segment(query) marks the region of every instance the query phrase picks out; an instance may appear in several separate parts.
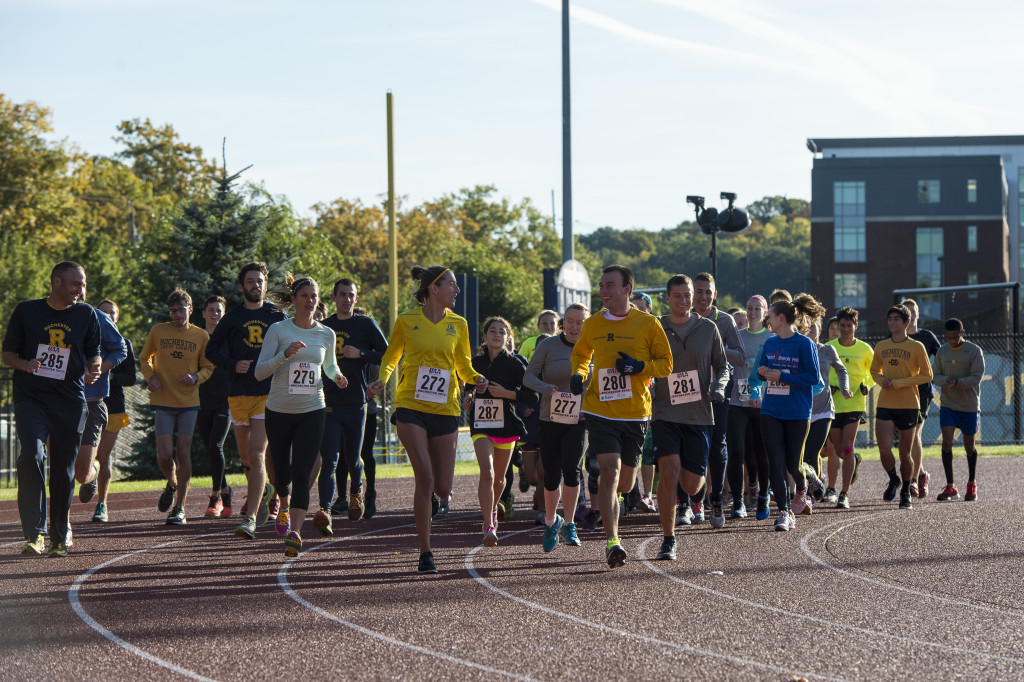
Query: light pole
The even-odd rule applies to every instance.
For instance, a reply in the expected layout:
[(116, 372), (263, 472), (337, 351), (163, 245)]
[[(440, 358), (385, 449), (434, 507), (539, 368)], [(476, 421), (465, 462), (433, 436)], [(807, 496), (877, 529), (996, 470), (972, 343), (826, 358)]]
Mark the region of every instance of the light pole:
[(743, 269), (743, 285), (744, 301), (749, 300), (748, 285), (748, 269), (747, 271), (748, 257), (744, 256), (740, 258)]

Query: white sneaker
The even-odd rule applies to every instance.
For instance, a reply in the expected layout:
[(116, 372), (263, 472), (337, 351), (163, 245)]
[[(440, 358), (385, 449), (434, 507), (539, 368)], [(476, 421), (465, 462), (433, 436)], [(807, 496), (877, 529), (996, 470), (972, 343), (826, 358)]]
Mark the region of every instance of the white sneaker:
[[(788, 530), (795, 530), (796, 526), (795, 520), (795, 516), (793, 512), (789, 510), (788, 515)], [(808, 499), (808, 505), (810, 502)]]
[(786, 531), (790, 530), (789, 512), (785, 510), (781, 510), (774, 526), (776, 531)]
[(792, 510), (795, 515), (802, 514), (809, 501), (806, 494), (806, 490), (802, 491), (798, 491), (793, 498), (792, 503)]

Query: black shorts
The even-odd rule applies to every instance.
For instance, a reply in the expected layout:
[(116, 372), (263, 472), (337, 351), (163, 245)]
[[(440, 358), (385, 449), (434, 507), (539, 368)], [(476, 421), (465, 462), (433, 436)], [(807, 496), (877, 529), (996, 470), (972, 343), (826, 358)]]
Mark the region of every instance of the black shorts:
[(710, 451), (713, 425), (692, 425), (660, 420), (655, 420), (652, 424), (654, 443), (654, 454), (656, 458), (678, 454), (683, 468), (699, 476), (706, 474)]
[(847, 425), (856, 423), (858, 424), (863, 423), (864, 412), (860, 411), (855, 412), (850, 412), (836, 413), (831, 426), (832, 429), (840, 429)]
[(933, 399), (929, 397), (920, 396), (920, 408), (917, 423), (920, 424), (924, 422), (928, 416), (928, 412)]
[(898, 430), (903, 431), (913, 429), (918, 423), (919, 410), (913, 409), (892, 409), (880, 407), (876, 409), (875, 421), (892, 421)]
[(412, 424), (423, 428), (427, 433), (427, 437), (431, 438), (449, 435), (458, 432), (458, 417), (447, 415), (439, 415), (406, 408), (397, 408), (394, 412), (391, 419), (391, 424), (404, 423)]
[(86, 424), (82, 437), (81, 445), (95, 447), (99, 444), (102, 434), (106, 427), (108, 420), (108, 414), (107, 407), (103, 400), (95, 400), (87, 402), (87, 412), (88, 414)]
[(585, 421), (589, 440), (594, 454), (609, 453), (615, 453), (619, 455), (623, 466), (635, 468), (639, 465), (647, 426), (647, 421), (635, 421), (613, 420), (603, 418), (587, 413)]

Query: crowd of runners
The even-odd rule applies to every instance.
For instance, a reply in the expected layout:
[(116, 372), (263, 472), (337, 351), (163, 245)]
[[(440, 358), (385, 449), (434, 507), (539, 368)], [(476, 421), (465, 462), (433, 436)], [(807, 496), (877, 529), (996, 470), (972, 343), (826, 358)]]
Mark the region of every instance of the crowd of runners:
[[(377, 512), (373, 448), (380, 409), (376, 399), (397, 371), (398, 387), (388, 412), (414, 473), (413, 505), (421, 573), (437, 573), (431, 546), (431, 521), (451, 509), (459, 425), (467, 422), (479, 468), (478, 499), (483, 547), (499, 544), (498, 523), (514, 516), (514, 469), (520, 470), (519, 493), (531, 492), (543, 552), (582, 545), (581, 532), (603, 533), (607, 565), (619, 567), (630, 557), (618, 534), (619, 519), (627, 513), (651, 511), (664, 536), (657, 559), (677, 559), (677, 527), (706, 523), (717, 529), (752, 517), (784, 532), (819, 505), (849, 509), (855, 497), (875, 499), (878, 491), (852, 493), (862, 456), (854, 449), (872, 388), (878, 386), (874, 416), (880, 463), (890, 479), (880, 497), (906, 510), (928, 495), (932, 476), (923, 468), (921, 429), (938, 392), (945, 483), (937, 500), (959, 500), (952, 467), (954, 435), (960, 431), (969, 469), (963, 500), (978, 500), (976, 473), (983, 354), (956, 318), (945, 321), (945, 343), (918, 326), (918, 305), (908, 298), (885, 313), (890, 336), (873, 348), (856, 337), (859, 311), (843, 306), (832, 318), (811, 294), (752, 296), (743, 309), (718, 310), (715, 278), (707, 273), (672, 276), (663, 291), (666, 314), (654, 316), (651, 296), (634, 290), (633, 273), (621, 264), (605, 267), (599, 282), (600, 311), (578, 303), (537, 315), (538, 334), (516, 345), (511, 324), (499, 315), (485, 319), (479, 346), (470, 338), (466, 320), (452, 312), (460, 290), (453, 272), (442, 265), (412, 268), (417, 306), (399, 316), (389, 340), (358, 302), (357, 282), (339, 278), (328, 293), (307, 276), (272, 284), (263, 262), (243, 265), (236, 280), (243, 302), (227, 311), (225, 297), (212, 295), (202, 303), (203, 328), (192, 324), (193, 300), (181, 287), (167, 296), (167, 321), (153, 326), (137, 358), (152, 409), (157, 462), (167, 481), (156, 503), (170, 525), (186, 525), (193, 434), (199, 433), (213, 478), (205, 517), (239, 517), (235, 535), (250, 540), (271, 520), (290, 558), (301, 552), (306, 517), (313, 532), (330, 538), (336, 516), (356, 522)], [(81, 502), (96, 500), (93, 522), (109, 521), (110, 456), (120, 430), (129, 424), (123, 389), (137, 382), (134, 346), (118, 332), (119, 306), (109, 299), (88, 306), (85, 269), (70, 261), (53, 267), (48, 297), (18, 304), (2, 340), (3, 363), (13, 368), (18, 458), (18, 504), (27, 555), (66, 556), (73, 541), (69, 514), (76, 480)], [(225, 475), (224, 441), (233, 427), (247, 484), (240, 508)], [(44, 467), (49, 459), (49, 509)]]

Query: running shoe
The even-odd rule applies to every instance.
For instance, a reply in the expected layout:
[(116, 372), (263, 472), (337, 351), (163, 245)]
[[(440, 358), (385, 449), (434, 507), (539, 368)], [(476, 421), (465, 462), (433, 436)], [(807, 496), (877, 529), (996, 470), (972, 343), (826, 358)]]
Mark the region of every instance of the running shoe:
[[(259, 526), (266, 524), (270, 517), (270, 504), (275, 492), (273, 485), (268, 482), (265, 485), (264, 493), (260, 500), (258, 508), (255, 517), (255, 523)], [(275, 500), (278, 505), (280, 504)]]
[(426, 552), (422, 552), (419, 557), (418, 568), (418, 573), (423, 574), (437, 574), (438, 572), (435, 565), (432, 552), (428, 551)]
[(560, 537), (561, 542), (567, 546), (574, 546), (578, 547), (582, 544), (577, 534), (577, 529), (576, 524), (572, 522), (568, 522), (563, 525), (561, 530)]
[(596, 531), (598, 526), (599, 512), (593, 509), (589, 509), (586, 513), (582, 526), (584, 530), (591, 531)]
[(331, 514), (339, 516), (347, 514), (347, 501), (344, 496), (340, 496), (335, 501), (330, 508)]
[(851, 480), (851, 486), (857, 481), (859, 472), (859, 467), (861, 463), (862, 459), (861, 455), (855, 451), (853, 452), (854, 460), (854, 468)]
[(901, 480), (898, 478), (891, 478), (883, 494), (882, 499), (885, 501), (893, 501), (901, 486)]
[(713, 501), (711, 504), (711, 508), (710, 523), (713, 528), (722, 528), (725, 524), (725, 518), (723, 508), (721, 501)]
[(183, 508), (179, 506), (174, 506), (167, 517), (166, 522), (167, 525), (175, 525), (177, 526), (186, 525), (187, 519)]
[(514, 495), (510, 492), (508, 495), (500, 499), (498, 507), (499, 516), (505, 519), (513, 519), (515, 513), (514, 506)]
[(850, 504), (848, 494), (845, 492), (840, 492), (837, 497), (836, 503), (835, 505), (837, 509), (850, 509)]
[(730, 516), (735, 519), (746, 518), (747, 516), (747, 511), (746, 506), (742, 500), (739, 500), (738, 503), (734, 502), (733, 509)]
[(486, 547), (495, 547), (498, 543), (498, 538), (495, 527), (493, 525), (489, 525), (485, 530), (482, 541), (482, 544)]
[(551, 552), (556, 548), (559, 542), (559, 533), (564, 523), (562, 517), (556, 514), (554, 522), (549, 526), (545, 526), (545, 529), (542, 542), (542, 547), (545, 552)]
[(820, 501), (823, 496), (825, 487), (812, 466), (805, 462), (802, 462), (800, 467), (805, 476), (808, 491), (813, 499)]
[(774, 526), (775, 531), (786, 531), (790, 530), (789, 521), (789, 512), (786, 510), (780, 510), (780, 511)]
[(48, 556), (51, 557), (66, 557), (68, 554), (68, 546), (64, 543), (56, 542), (52, 542), (49, 547)]
[(226, 518), (231, 516), (232, 512), (232, 495), (233, 491), (229, 486), (227, 492), (221, 492), (222, 510), (220, 514), (220, 518)]
[(908, 490), (900, 493), (899, 509), (912, 509), (911, 495), (908, 488)]
[(208, 508), (205, 511), (204, 515), (208, 517), (219, 517), (223, 510), (223, 505), (220, 496), (211, 496)]
[(791, 510), (789, 510), (787, 515), (788, 517), (788, 530), (795, 530), (796, 526), (795, 516)]
[(93, 522), (104, 523), (108, 522), (108, 509), (106, 503), (99, 502), (96, 506), (92, 519)]
[(575, 511), (573, 519), (576, 524), (582, 525), (585, 519), (588, 512), (588, 506), (584, 503), (582, 504), (578, 504)]
[(606, 548), (606, 559), (610, 568), (622, 567), (626, 562), (628, 555), (619, 542), (618, 538), (612, 538)]
[(937, 499), (939, 501), (955, 501), (960, 499), (958, 489), (953, 485), (946, 485), (941, 493), (938, 494)]
[(702, 502), (692, 502), (691, 506), (693, 515), (693, 524), (698, 525), (704, 522), (705, 518), (704, 507)]
[(375, 489), (367, 489), (364, 500), (364, 507), (363, 518), (368, 519), (372, 518), (376, 512), (376, 502), (377, 494)]
[(436, 493), (432, 493), (431, 500), (431, 516), (432, 518), (436, 516), (439, 510), (440, 506), (440, 498)]
[(923, 470), (922, 471), (918, 478), (918, 491), (919, 497), (923, 499), (927, 496), (930, 479), (929, 473)]
[(364, 510), (364, 506), (361, 493), (351, 493), (349, 497), (348, 514), (349, 520), (353, 522), (359, 521), (363, 516)]
[(678, 505), (677, 508), (676, 521), (676, 525), (692, 525), (694, 521), (694, 515), (690, 505)]
[(835, 504), (837, 501), (837, 493), (835, 489), (830, 487), (825, 492), (823, 496), (821, 501), (825, 503), (831, 504)]
[(638, 504), (639, 509), (644, 512), (655, 512), (656, 508), (653, 500), (650, 494), (642, 495)]
[(313, 519), (313, 525), (322, 537), (333, 537), (333, 532), (331, 515), (326, 510), (319, 509)]
[(67, 531), (65, 544), (69, 549), (73, 544), (73, 535), (72, 528), (69, 523)]
[(768, 497), (757, 496), (756, 511), (755, 515), (757, 520), (764, 520), (768, 518), (770, 514)]
[(677, 557), (676, 550), (676, 538), (673, 536), (665, 536), (662, 543), (659, 551), (656, 556), (657, 560), (675, 561)]
[(44, 554), (46, 551), (46, 536), (38, 533), (35, 539), (27, 542), (22, 551), (22, 555), (34, 555), (38, 556)]
[(171, 486), (168, 481), (158, 500), (158, 511), (163, 512), (167, 512), (170, 508), (176, 492), (176, 486)]
[(918, 492), (918, 485), (916, 480), (912, 480), (909, 485), (909, 491), (911, 498), (915, 498), (919, 497)]
[(449, 493), (447, 497), (440, 500), (437, 516), (442, 516), (446, 515), (451, 512), (454, 508), (452, 504), (453, 493)]
[(965, 501), (969, 502), (978, 500), (977, 489), (977, 482), (967, 482), (964, 498), (964, 502)]
[(242, 522), (234, 531), (236, 536), (245, 539), (255, 539), (256, 525), (254, 517), (250, 516), (242, 516)]
[(286, 537), (291, 529), (290, 518), (290, 509), (287, 508), (283, 509), (279, 509), (275, 522), (275, 529), (278, 535), (282, 537)]
[(298, 532), (292, 530), (287, 535), (285, 539), (285, 556), (290, 557), (296, 557), (302, 549), (302, 540)]
[(93, 498), (97, 491), (98, 485), (98, 475), (100, 467), (99, 462), (94, 460), (91, 467), (93, 474), (92, 480), (87, 483), (81, 484), (79, 488), (79, 498), (82, 503), (87, 503)]
[(546, 516), (544, 512), (537, 512), (535, 515), (534, 525), (540, 525), (542, 526), (546, 525)]
[(623, 499), (626, 506), (627, 512), (631, 512), (639, 507), (642, 497), (638, 485), (635, 484), (632, 490), (624, 494)]
[(800, 514), (810, 515), (813, 511), (813, 502), (807, 495), (807, 490), (803, 491), (798, 491), (794, 497), (792, 503), (792, 511), (794, 515), (802, 515)]
[(276, 520), (278, 514), (280, 510), (280, 501), (279, 497), (271, 497), (273, 498), (268, 500), (268, 520)]

